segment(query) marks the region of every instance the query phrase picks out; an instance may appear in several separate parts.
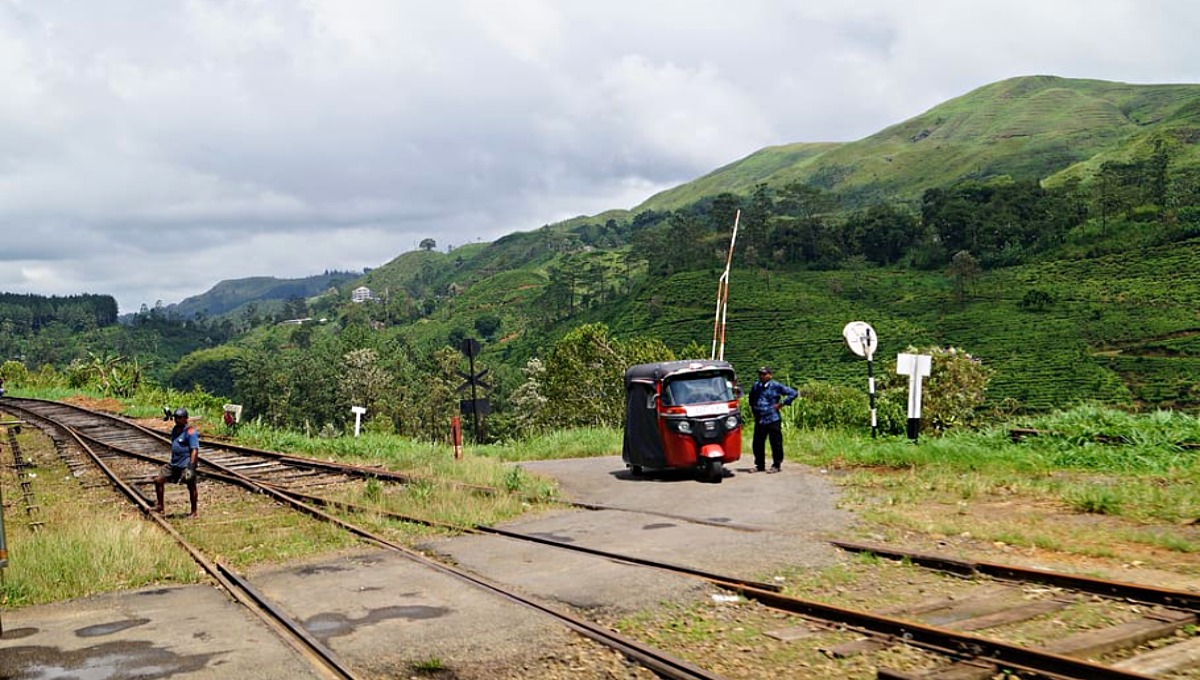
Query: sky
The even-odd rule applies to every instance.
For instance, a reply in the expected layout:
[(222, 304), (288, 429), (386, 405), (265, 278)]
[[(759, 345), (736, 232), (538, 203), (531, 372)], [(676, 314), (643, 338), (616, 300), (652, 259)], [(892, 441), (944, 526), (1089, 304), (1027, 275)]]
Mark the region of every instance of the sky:
[(1200, 83), (1200, 3), (1182, 0), (860, 0), (854, 2), (779, 0), (0, 0), (0, 292), (48, 295), (106, 294), (115, 296), (123, 314), (201, 294), (222, 280), (258, 276), (290, 278), (380, 266), (431, 237), (442, 250), (613, 208), (631, 209), (654, 193), (689, 181), (767, 146), (799, 142), (855, 141), (992, 81), (1038, 74), (1139, 83)]

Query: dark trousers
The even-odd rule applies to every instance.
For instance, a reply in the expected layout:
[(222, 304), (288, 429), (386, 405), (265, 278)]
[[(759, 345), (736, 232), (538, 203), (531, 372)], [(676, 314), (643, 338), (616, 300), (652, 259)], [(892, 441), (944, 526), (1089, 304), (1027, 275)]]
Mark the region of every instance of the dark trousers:
[(772, 454), (772, 463), (775, 468), (781, 466), (784, 457), (782, 432), (781, 427), (783, 421), (779, 420), (771, 423), (763, 424), (755, 424), (752, 446), (756, 469), (765, 469), (765, 441), (769, 438)]

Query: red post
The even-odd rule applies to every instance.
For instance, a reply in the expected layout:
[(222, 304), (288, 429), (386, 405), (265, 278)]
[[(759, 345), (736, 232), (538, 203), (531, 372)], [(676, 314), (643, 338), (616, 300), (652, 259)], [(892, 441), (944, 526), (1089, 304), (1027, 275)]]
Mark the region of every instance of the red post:
[(461, 459), (463, 450), (462, 445), (462, 433), (461, 420), (459, 416), (452, 416), (451, 421), (452, 438), (454, 447), (454, 458), (457, 460)]

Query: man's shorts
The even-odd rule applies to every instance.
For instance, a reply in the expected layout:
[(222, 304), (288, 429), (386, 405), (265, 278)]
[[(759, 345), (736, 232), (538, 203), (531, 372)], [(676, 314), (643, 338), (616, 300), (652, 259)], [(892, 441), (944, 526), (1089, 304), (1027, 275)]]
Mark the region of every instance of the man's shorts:
[(158, 473), (157, 477), (173, 483), (181, 484), (185, 483), (183, 478), (183, 474), (187, 468), (185, 467), (175, 467), (168, 464), (161, 467)]

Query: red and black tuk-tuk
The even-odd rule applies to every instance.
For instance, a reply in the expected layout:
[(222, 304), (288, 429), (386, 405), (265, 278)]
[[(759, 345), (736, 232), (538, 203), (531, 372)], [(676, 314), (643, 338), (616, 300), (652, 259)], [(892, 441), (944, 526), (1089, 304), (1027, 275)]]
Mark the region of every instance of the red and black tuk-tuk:
[(740, 459), (742, 423), (738, 402), (741, 395), (731, 363), (720, 360), (683, 360), (631, 366), (625, 371), (626, 411), (622, 458), (633, 475), (640, 475), (646, 469), (692, 468), (706, 481), (720, 482), (724, 475), (724, 466)]

